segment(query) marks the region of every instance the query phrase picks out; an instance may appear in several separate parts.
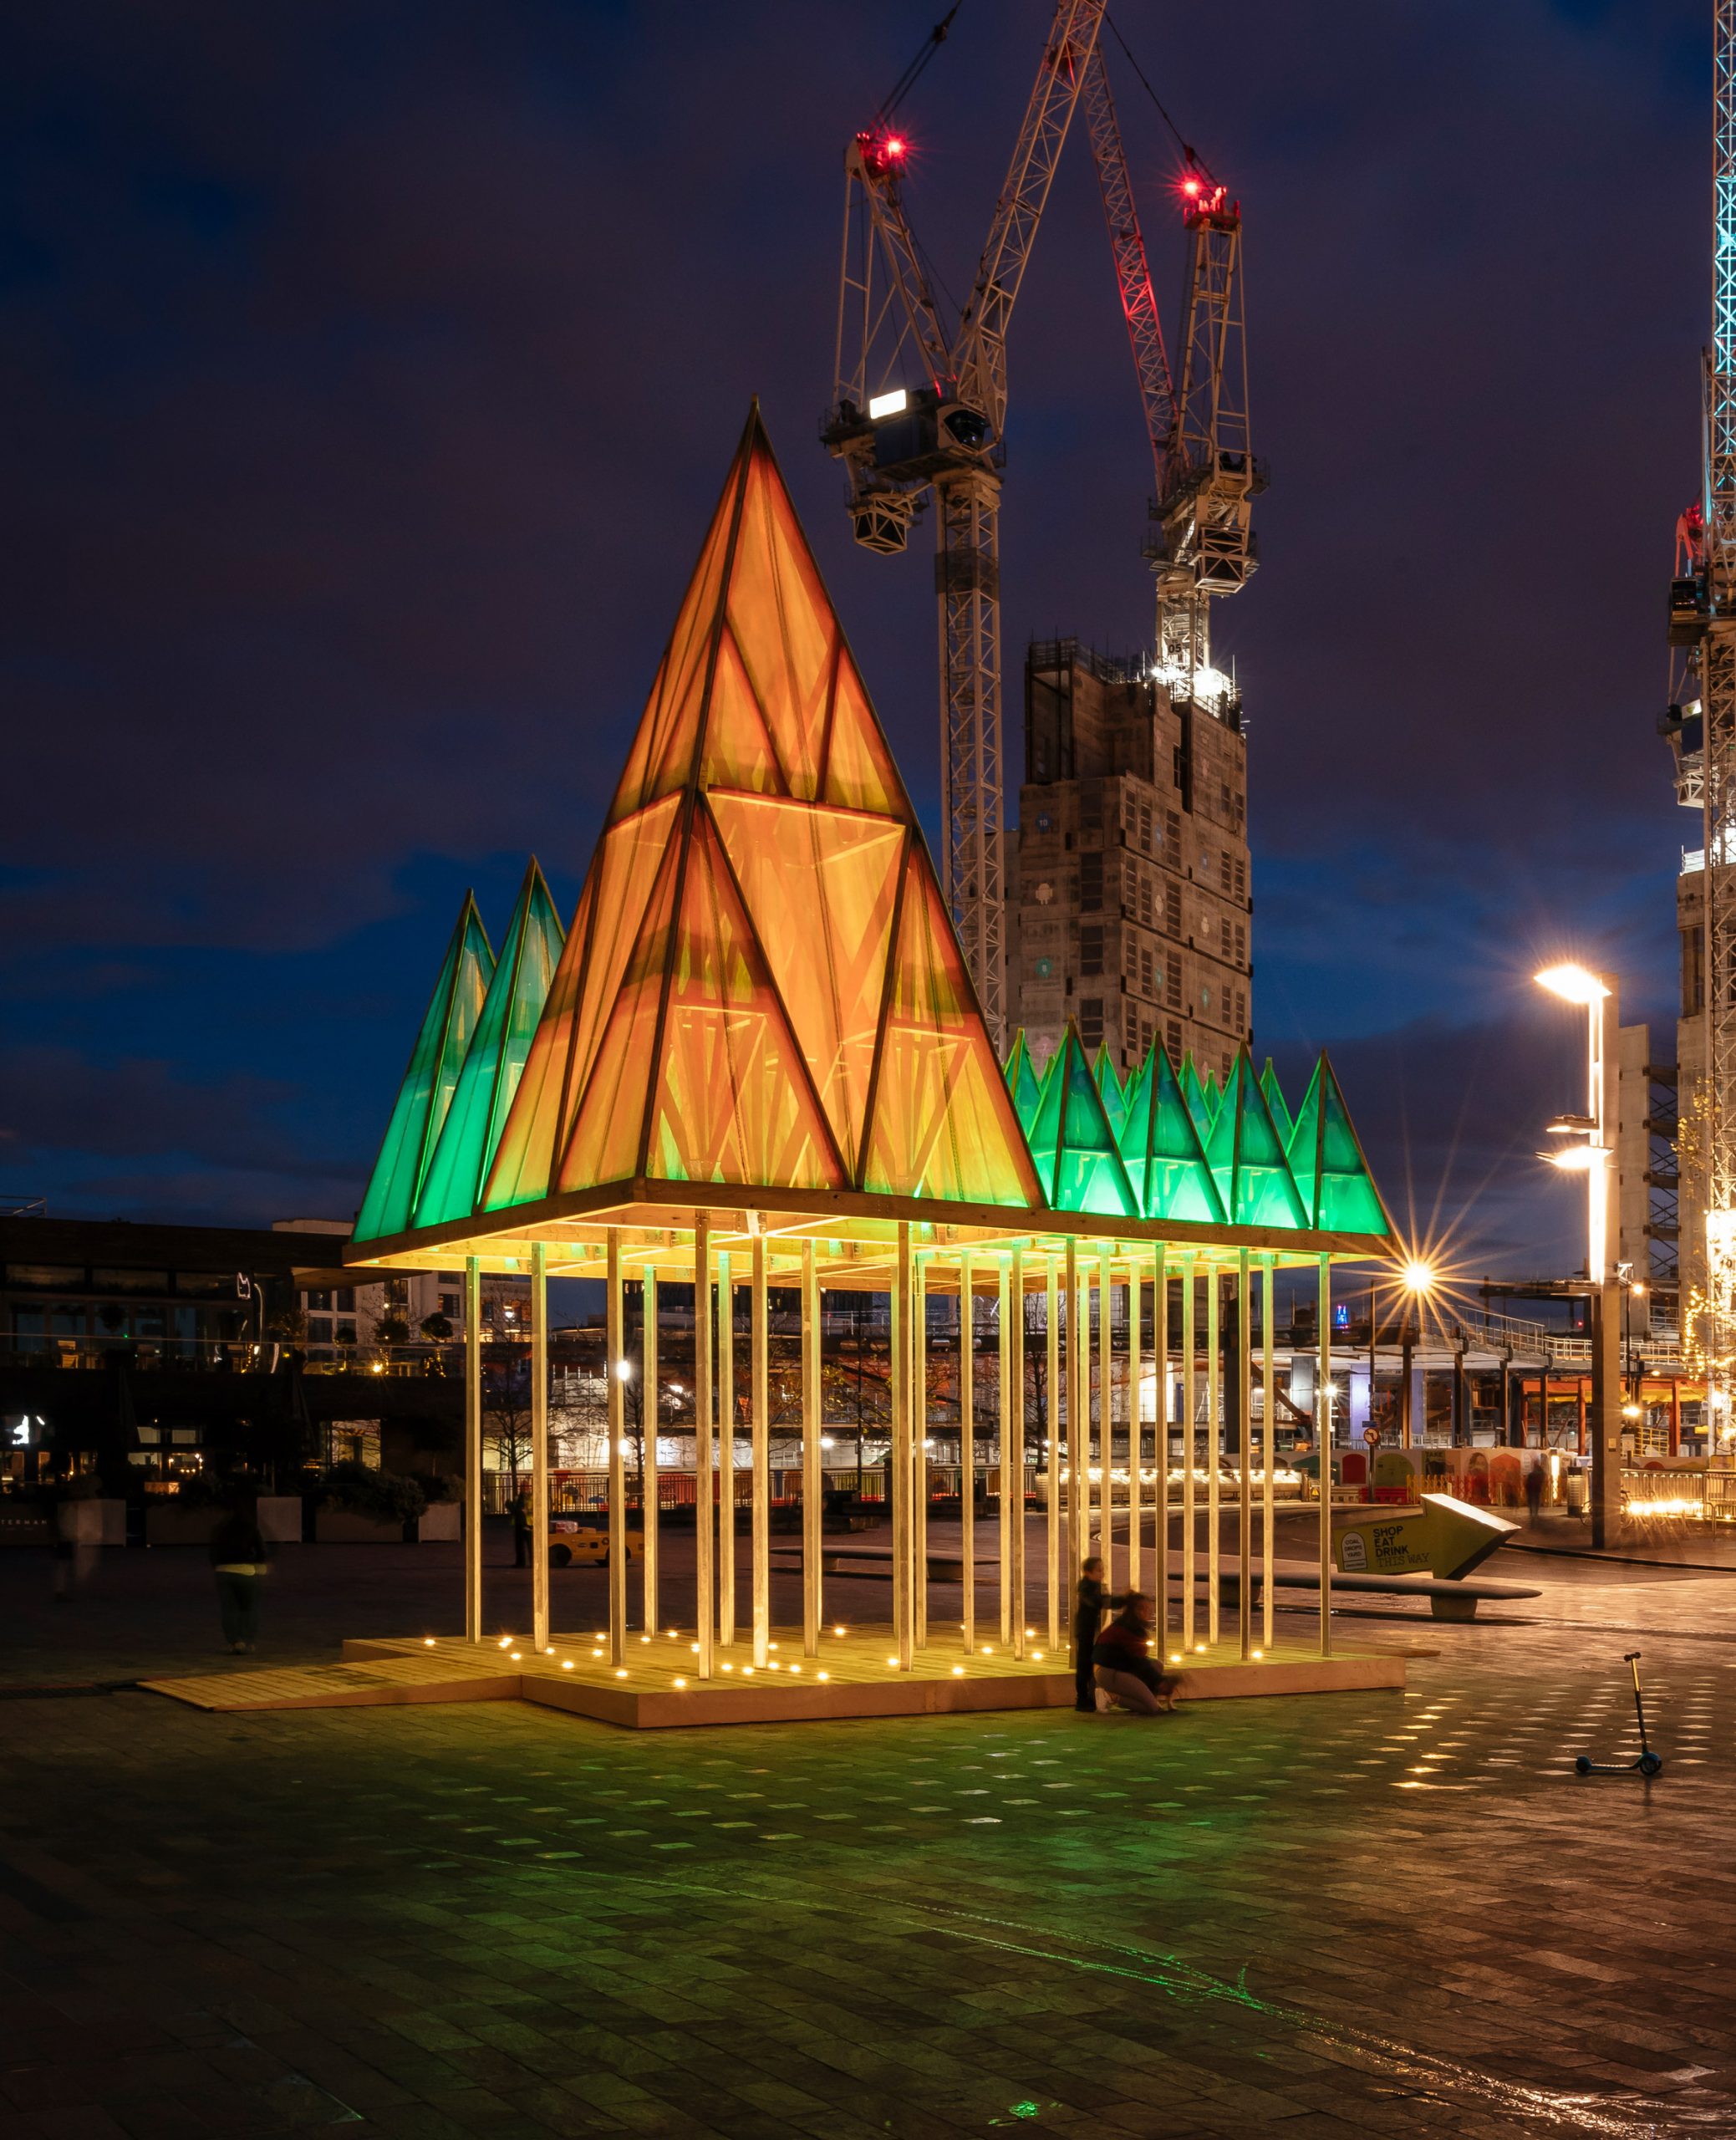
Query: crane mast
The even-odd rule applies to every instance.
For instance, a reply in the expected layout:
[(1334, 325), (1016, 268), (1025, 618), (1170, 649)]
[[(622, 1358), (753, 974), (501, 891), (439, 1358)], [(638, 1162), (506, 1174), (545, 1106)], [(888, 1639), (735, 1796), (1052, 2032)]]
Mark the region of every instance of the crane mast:
[[(901, 549), (930, 489), (937, 503), (935, 584), (939, 617), (944, 884), (949, 906), (990, 1035), (1004, 1048), (1009, 1026), (1005, 938), (1002, 721), (998, 527), (1007, 392), (1006, 339), (1012, 312), (1086, 74), (1094, 57), (1107, 0), (1056, 0), (1037, 74), (973, 283), (953, 337), (944, 336), (899, 194), (904, 145), (888, 125), (860, 134), (846, 153), (846, 214), (835, 400), (822, 428), (822, 441), (847, 466), (853, 532), (865, 546), (887, 554)], [(892, 384), (919, 363), (924, 385)]]

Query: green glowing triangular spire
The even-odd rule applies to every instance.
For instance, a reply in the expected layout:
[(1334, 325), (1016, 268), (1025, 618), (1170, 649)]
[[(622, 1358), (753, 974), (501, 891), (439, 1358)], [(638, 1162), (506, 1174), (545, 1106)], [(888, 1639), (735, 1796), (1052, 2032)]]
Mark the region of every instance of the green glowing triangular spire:
[(509, 928), (415, 1210), (414, 1223), (420, 1227), (466, 1217), (475, 1210), (520, 1079), (565, 936), (540, 868), (533, 857), (526, 874)]
[(495, 968), (494, 958), (471, 894), (467, 892), (364, 1195), (354, 1232), (356, 1241), (380, 1239), (408, 1230)]
[[(1209, 1098), (1207, 1083), (1203, 1083), (1190, 1050), (1184, 1054), (1179, 1076), (1179, 1085), (1195, 1129), (1202, 1142), (1209, 1136), (1216, 1110), (1212, 1098)], [(1211, 1094), (1215, 1094), (1215, 1083), (1210, 1085)]]
[(1063, 1041), (1047, 1071), (1030, 1139), (1041, 1181), (1052, 1206), (1059, 1210), (1136, 1217), (1139, 1213), (1098, 1088), (1075, 1026), (1070, 1020)]
[(1127, 1118), (1121, 1133), (1121, 1148), (1145, 1218), (1223, 1224), (1224, 1210), (1180, 1085), (1161, 1042), (1153, 1049), (1127, 1093)]
[(1118, 1138), (1126, 1114), (1126, 1093), (1122, 1081), (1106, 1043), (1100, 1043), (1092, 1059), (1092, 1068), (1112, 1131)]
[(1323, 1052), (1298, 1114), (1289, 1144), (1290, 1166), (1312, 1225), (1320, 1230), (1388, 1236), (1392, 1230), (1328, 1057)]
[(1276, 1074), (1272, 1059), (1269, 1055), (1260, 1076), (1260, 1089), (1280, 1140), (1287, 1149), (1294, 1129), (1294, 1118), (1290, 1112)]
[(1018, 1030), (1005, 1068), (1005, 1079), (1023, 1129), (1028, 1140), (1041, 1096), (1041, 1084), (1031, 1059), (1024, 1028)]
[(1292, 1178), (1284, 1149), (1245, 1046), (1240, 1052), (1206, 1144), (1206, 1154), (1231, 1223), (1240, 1225), (1305, 1229), (1310, 1225), (1308, 1211)]

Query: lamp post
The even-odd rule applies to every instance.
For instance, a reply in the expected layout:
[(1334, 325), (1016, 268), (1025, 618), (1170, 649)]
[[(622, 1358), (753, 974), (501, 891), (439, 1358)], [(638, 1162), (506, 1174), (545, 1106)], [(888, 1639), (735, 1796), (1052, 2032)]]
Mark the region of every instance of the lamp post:
[(1402, 1331), (1401, 1445), (1408, 1451), (1413, 1444), (1413, 1347), (1420, 1330), (1420, 1302), (1432, 1292), (1435, 1280), (1433, 1268), (1425, 1261), (1414, 1259), (1406, 1265), (1400, 1278), (1403, 1291), (1409, 1297)]
[(1562, 1115), (1547, 1125), (1551, 1136), (1584, 1133), (1585, 1142), (1565, 1145), (1543, 1155), (1563, 1171), (1584, 1171), (1587, 1185), (1587, 1279), (1591, 1307), (1592, 1468), (1591, 1504), (1593, 1546), (1602, 1547), (1619, 1522), (1621, 1422), (1620, 1330), (1609, 1252), (1616, 1183), (1613, 1144), (1616, 1088), (1610, 1039), (1619, 1022), (1617, 978), (1571, 963), (1549, 967), (1534, 976), (1538, 984), (1564, 1001), (1584, 1007), (1587, 1014), (1587, 1108), (1584, 1115)]

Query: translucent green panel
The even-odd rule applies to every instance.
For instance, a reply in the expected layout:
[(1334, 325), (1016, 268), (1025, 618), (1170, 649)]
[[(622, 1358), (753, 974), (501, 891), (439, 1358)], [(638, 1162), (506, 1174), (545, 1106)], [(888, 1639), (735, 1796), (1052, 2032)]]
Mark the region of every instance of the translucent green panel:
[(1126, 1117), (1126, 1095), (1119, 1074), (1105, 1044), (1100, 1043), (1092, 1061), (1093, 1073), (1112, 1132), (1118, 1136)]
[(467, 893), (416, 1042), (358, 1217), (354, 1236), (358, 1241), (383, 1238), (408, 1230), (494, 971), (495, 961), (471, 896)]
[[(1200, 1078), (1190, 1052), (1184, 1055), (1179, 1078), (1179, 1087), (1195, 1128), (1202, 1141), (1209, 1136), (1216, 1110)], [(1215, 1083), (1211, 1085), (1211, 1092), (1215, 1094)]]
[(1293, 1133), (1294, 1119), (1287, 1106), (1271, 1059), (1269, 1056), (1260, 1076), (1260, 1088), (1278, 1134), (1287, 1149)]
[(466, 1217), (476, 1209), (514, 1095), (517, 1088), (562, 950), (563, 933), (538, 864), (531, 860), (504, 943), (415, 1213), (419, 1228)]
[(1291, 1168), (1314, 1225), (1323, 1230), (1388, 1236), (1392, 1230), (1329, 1061), (1322, 1052), (1288, 1144)]
[(1056, 1209), (1133, 1217), (1139, 1215), (1104, 1104), (1076, 1028), (1071, 1024), (1046, 1077), (1031, 1136), (1032, 1149), (1051, 1204)]
[(1121, 1149), (1144, 1217), (1221, 1225), (1224, 1209), (1179, 1081), (1163, 1047), (1158, 1043), (1134, 1080), (1127, 1095), (1127, 1118), (1121, 1134)]
[(1311, 1221), (1291, 1175), (1284, 1149), (1245, 1047), (1240, 1052), (1205, 1144), (1207, 1157), (1231, 1224), (1250, 1226), (1305, 1229)]
[(1006, 1083), (1014, 1101), (1021, 1127), (1028, 1139), (1041, 1098), (1041, 1085), (1032, 1064), (1023, 1027), (1018, 1029), (1005, 1070)]

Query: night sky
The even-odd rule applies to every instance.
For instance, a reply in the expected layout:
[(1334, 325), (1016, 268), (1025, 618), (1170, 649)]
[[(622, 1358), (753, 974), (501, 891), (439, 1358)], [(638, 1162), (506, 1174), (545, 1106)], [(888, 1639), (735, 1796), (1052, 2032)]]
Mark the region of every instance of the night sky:
[[(939, 774), (929, 535), (896, 562), (853, 548), (817, 424), (830, 395), (844, 146), (911, 58), (941, 0), (655, 4), (62, 4), (0, 18), (0, 354), (4, 356), (4, 808), (0, 823), (0, 1191), (47, 1196), (53, 1214), (242, 1220), (352, 1215), (461, 896), (472, 884), (497, 944), (528, 851), (569, 910), (751, 394), (756, 394), (931, 838)], [(1527, 979), (1564, 950), (1610, 965), (1672, 1052), (1675, 864), (1698, 822), (1676, 808), (1654, 721), (1667, 694), (1664, 609), (1674, 516), (1698, 486), (1698, 354), (1708, 330), (1710, 20), (1703, 5), (1118, 4), (1116, 18), (1169, 110), (1245, 206), (1255, 443), (1274, 476), (1257, 512), (1263, 569), (1217, 621), (1250, 718), (1256, 1047), (1289, 1067), (1329, 1045), (1394, 1208), (1457, 1217), (1473, 1270), (1571, 1268), (1581, 1194), (1535, 1162), (1542, 1118), (1579, 1100), (1577, 1023)], [(1149, 640), (1151, 579), (1138, 554), (1150, 471), (1082, 125), (1068, 149), (1015, 321), (1002, 559), (1012, 763), (1024, 642), (1061, 630), (1123, 651)], [(909, 107), (911, 217), (955, 293), (967, 286), (1051, 12), (1046, 0), (969, 0)], [(1112, 70), (1170, 326), (1180, 272), (1173, 144), (1112, 45)]]

